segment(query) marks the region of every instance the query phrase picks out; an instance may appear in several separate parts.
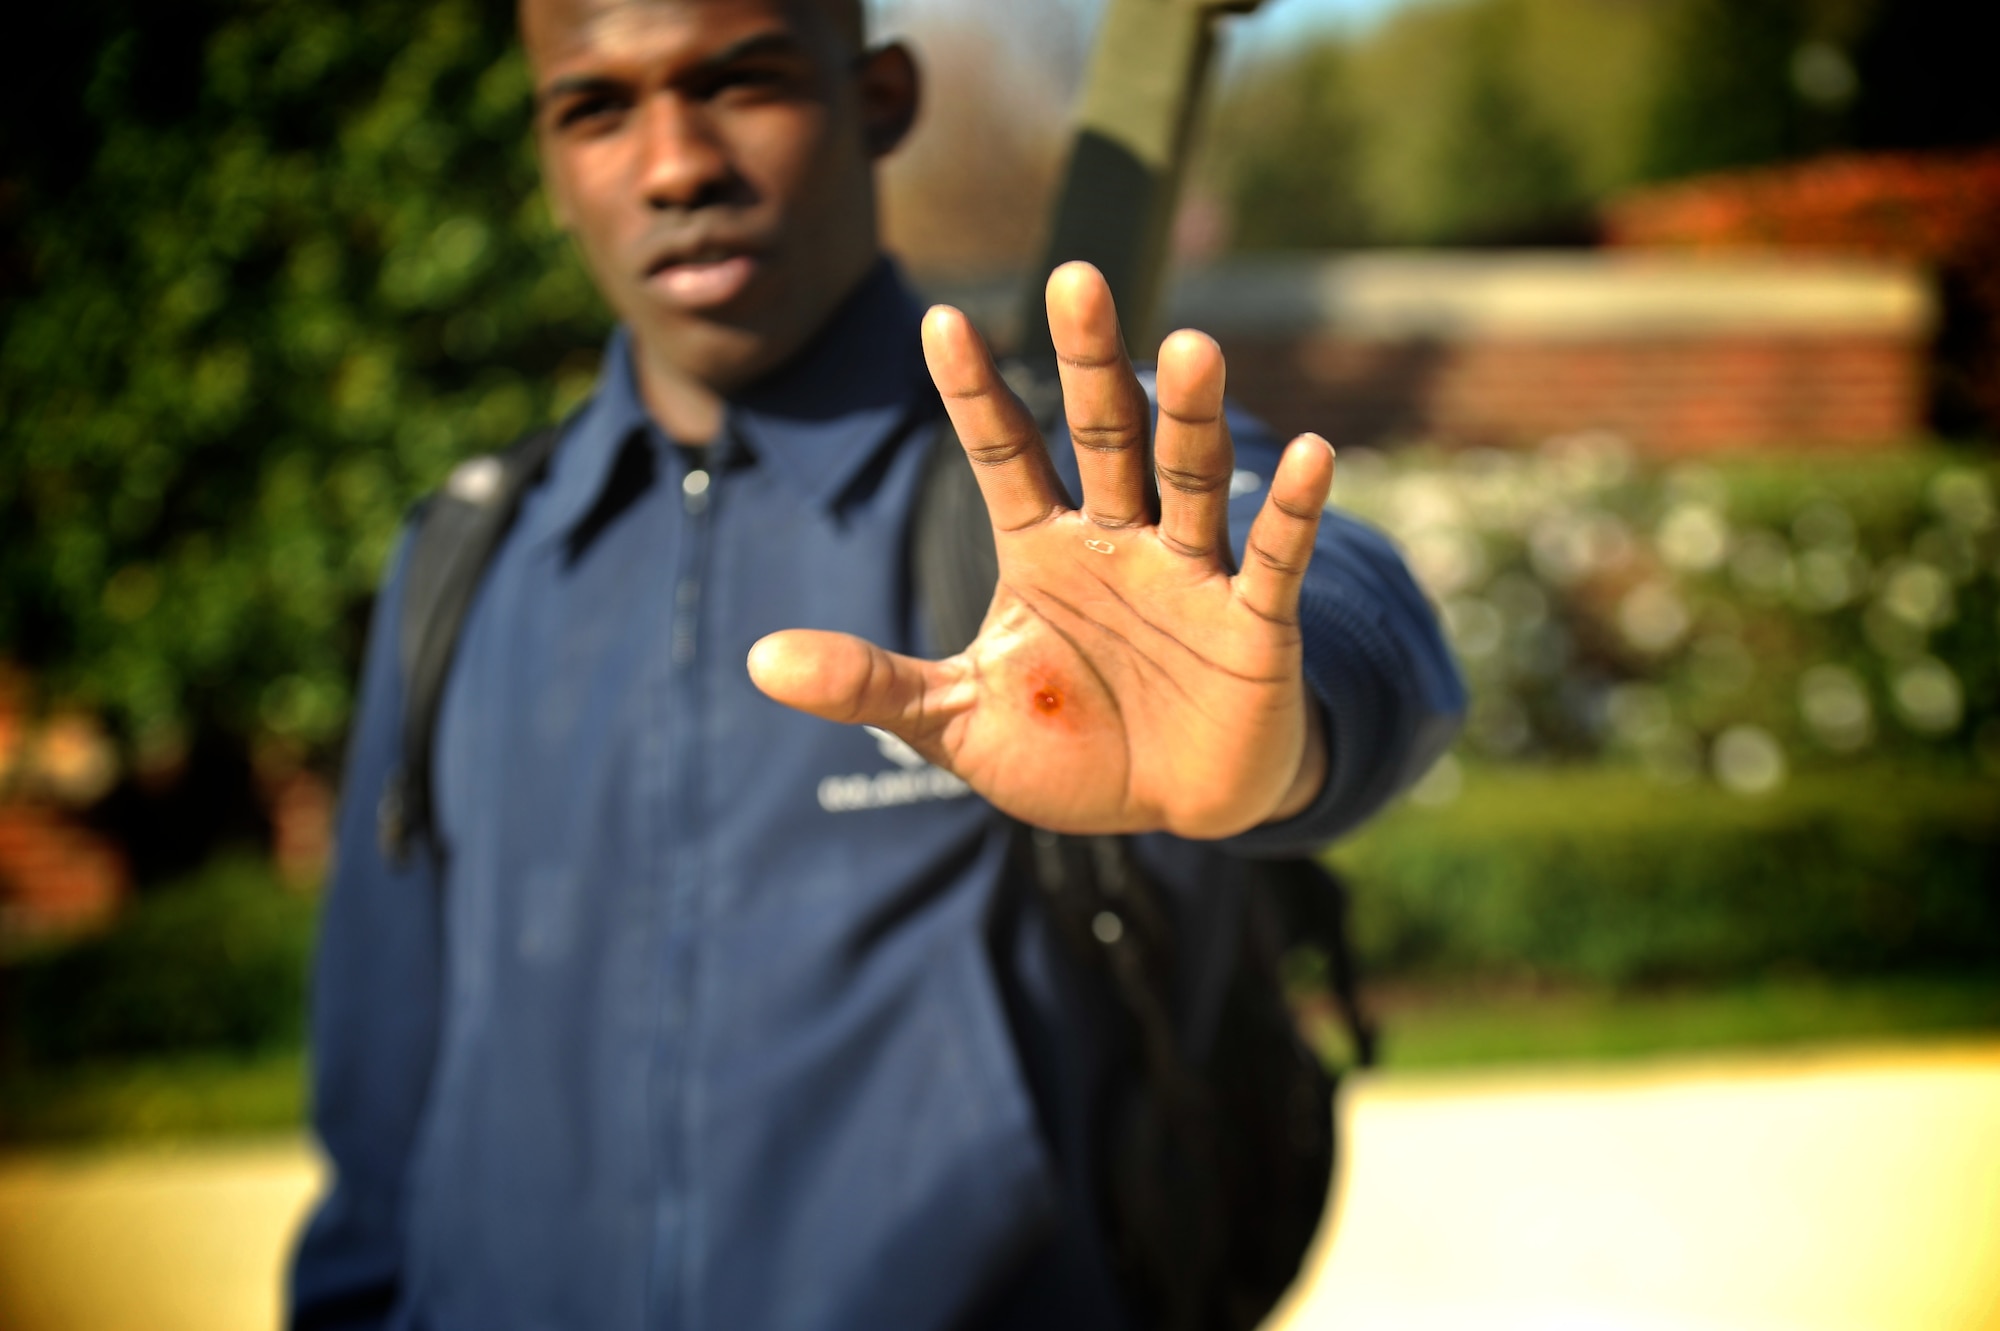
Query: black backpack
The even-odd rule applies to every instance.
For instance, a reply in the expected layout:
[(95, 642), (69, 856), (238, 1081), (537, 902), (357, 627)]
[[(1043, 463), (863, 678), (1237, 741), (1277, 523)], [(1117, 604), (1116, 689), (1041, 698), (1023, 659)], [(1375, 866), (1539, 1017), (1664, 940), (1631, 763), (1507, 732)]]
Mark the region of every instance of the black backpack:
[[(1015, 873), (1031, 882), (1063, 943), (1122, 1015), (1110, 1100), (1103, 1107), (1096, 1194), (1121, 1284), (1141, 1324), (1169, 1331), (1249, 1331), (1263, 1320), (1296, 1276), (1322, 1218), (1336, 1162), (1332, 1106), (1336, 1082), (1301, 1040), (1278, 973), (1279, 956), (1291, 942), (1316, 945), (1328, 962), (1331, 987), (1362, 1067), (1375, 1062), (1377, 1035), (1359, 1006), (1348, 940), (1345, 886), (1313, 860), (1253, 864), (1240, 955), (1230, 976), (1211, 1048), (1191, 1059), (1174, 1018), (1174, 943), (1167, 904), (1122, 837), (1070, 837), (1015, 825)], [(401, 760), (378, 807), (381, 842), (391, 860), (402, 861), (421, 840), (436, 854), (432, 804), (432, 750), (443, 690), (464, 621), (483, 575), (529, 491), (544, 477), (563, 430), (555, 426), (465, 464), (417, 511), (397, 632), (405, 699)], [(999, 575), (990, 524), (970, 463), (948, 423), (931, 449), (913, 535), (913, 567), (919, 603), (937, 649), (956, 653), (975, 638)], [(1061, 408), (1054, 381), (1015, 366), (1007, 376), (1047, 430)]]

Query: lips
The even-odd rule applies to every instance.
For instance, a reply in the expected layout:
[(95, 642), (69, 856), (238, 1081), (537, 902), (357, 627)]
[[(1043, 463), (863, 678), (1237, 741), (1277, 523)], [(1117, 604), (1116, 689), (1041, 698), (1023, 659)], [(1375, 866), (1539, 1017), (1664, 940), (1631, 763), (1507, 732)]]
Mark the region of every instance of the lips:
[(742, 294), (758, 273), (763, 263), (760, 256), (744, 248), (712, 245), (669, 252), (647, 268), (647, 285), (673, 305), (684, 310), (697, 311), (726, 305)]

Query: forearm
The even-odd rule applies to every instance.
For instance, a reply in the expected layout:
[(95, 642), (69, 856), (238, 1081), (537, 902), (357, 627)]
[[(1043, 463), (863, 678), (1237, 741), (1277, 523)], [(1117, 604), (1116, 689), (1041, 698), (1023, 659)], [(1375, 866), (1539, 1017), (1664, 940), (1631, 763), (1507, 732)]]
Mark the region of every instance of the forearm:
[(1309, 809), (1325, 786), (1329, 766), (1324, 711), (1312, 689), (1301, 684), (1304, 696), (1300, 752), (1286, 793), (1266, 822), (1277, 823), (1295, 818)]

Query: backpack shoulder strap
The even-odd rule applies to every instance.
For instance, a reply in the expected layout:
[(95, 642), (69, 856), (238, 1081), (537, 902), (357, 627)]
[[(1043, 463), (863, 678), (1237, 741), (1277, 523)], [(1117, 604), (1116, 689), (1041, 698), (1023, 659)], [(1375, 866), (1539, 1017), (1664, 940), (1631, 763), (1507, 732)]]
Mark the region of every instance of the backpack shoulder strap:
[[(913, 529), (913, 566), (917, 598), (930, 648), (946, 656), (961, 651), (976, 638), (998, 582), (998, 562), (990, 518), (972, 466), (948, 418), (941, 423), (927, 462)], [(1062, 413), (1061, 389), (1052, 366), (1044, 368), (1017, 360), (1002, 363), (1001, 374), (1028, 408), (1045, 437)]]
[(405, 689), (401, 758), (378, 807), (378, 834), (385, 856), (401, 865), (419, 839), (438, 852), (432, 804), (432, 749), (444, 687), (469, 609), (487, 568), (518, 513), (525, 496), (544, 475), (564, 429), (554, 425), (528, 435), (501, 452), (474, 457), (460, 464), (416, 512), (397, 627), (399, 663)]

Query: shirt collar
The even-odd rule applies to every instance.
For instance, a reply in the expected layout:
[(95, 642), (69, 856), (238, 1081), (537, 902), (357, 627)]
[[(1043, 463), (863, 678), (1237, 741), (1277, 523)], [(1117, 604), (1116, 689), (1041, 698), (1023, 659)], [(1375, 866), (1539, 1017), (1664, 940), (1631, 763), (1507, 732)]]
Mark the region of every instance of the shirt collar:
[[(723, 434), (715, 446), (721, 455), (739, 444), (814, 505), (831, 509), (883, 446), (938, 411), (938, 400), (921, 355), (920, 330), (923, 309), (892, 262), (883, 258), (798, 356), (727, 403)], [(535, 542), (565, 535), (589, 512), (607, 483), (621, 448), (635, 432), (643, 432), (657, 446), (669, 442), (647, 413), (636, 382), (630, 333), (622, 325), (611, 333), (594, 396), (568, 426), (529, 538)]]
[(589, 511), (608, 481), (618, 455), (632, 434), (649, 430), (650, 422), (638, 393), (631, 362), (629, 335), (621, 325), (612, 332), (605, 350), (598, 383), (588, 402), (562, 427), (564, 434), (542, 491), (526, 517), (525, 539), (534, 545), (566, 536)]
[(801, 354), (730, 403), (725, 431), (817, 506), (831, 508), (884, 445), (916, 421), (934, 418), (940, 402), (922, 357), (920, 332), (923, 309), (891, 261), (883, 258)]

